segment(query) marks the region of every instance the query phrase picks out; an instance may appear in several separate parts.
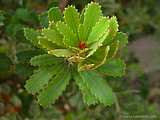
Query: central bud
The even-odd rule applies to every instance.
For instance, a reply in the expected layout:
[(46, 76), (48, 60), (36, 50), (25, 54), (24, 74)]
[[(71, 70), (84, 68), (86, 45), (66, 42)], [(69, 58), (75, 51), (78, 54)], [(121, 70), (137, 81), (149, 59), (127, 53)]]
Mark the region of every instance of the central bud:
[(81, 41), (79, 44), (79, 48), (82, 49), (87, 48), (87, 44), (85, 42)]

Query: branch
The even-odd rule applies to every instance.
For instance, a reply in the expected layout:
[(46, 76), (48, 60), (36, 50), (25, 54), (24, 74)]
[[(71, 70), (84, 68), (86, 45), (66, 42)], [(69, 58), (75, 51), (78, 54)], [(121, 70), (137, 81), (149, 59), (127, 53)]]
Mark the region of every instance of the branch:
[(63, 12), (65, 8), (68, 4), (70, 0), (61, 0), (59, 3), (59, 7), (61, 10)]

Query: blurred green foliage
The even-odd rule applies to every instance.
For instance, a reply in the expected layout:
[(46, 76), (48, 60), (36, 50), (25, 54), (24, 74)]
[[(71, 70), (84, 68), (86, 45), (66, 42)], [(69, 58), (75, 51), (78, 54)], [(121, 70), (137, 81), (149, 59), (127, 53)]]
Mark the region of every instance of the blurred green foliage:
[[(34, 100), (32, 96), (28, 95), (23, 86), (24, 86), (25, 81), (33, 71), (33, 67), (27, 62), (30, 58), (43, 52), (37, 48), (33, 47), (30, 43), (25, 41), (23, 30), (24, 27), (33, 27), (37, 29), (47, 26), (48, 24), (44, 18), (46, 10), (53, 6), (64, 6), (67, 4), (62, 0), (62, 2), (56, 0), (0, 0), (0, 120), (62, 120), (60, 119), (69, 120), (121, 120), (126, 119), (132, 116), (140, 116), (139, 120), (146, 120), (145, 115), (150, 119), (159, 120), (160, 118), (160, 84), (158, 80), (154, 80), (156, 75), (154, 73), (154, 79), (150, 73), (145, 73), (141, 67), (139, 59), (134, 56), (134, 55), (130, 50), (120, 51), (122, 57), (126, 58), (127, 68), (126, 76), (122, 78), (116, 77), (110, 77), (106, 79), (113, 88), (118, 98), (116, 104), (111, 107), (105, 108), (99, 105), (96, 106), (86, 107), (82, 101), (81, 94), (75, 94), (79, 89), (72, 83), (72, 87), (68, 87), (66, 92), (60, 98), (51, 108), (46, 109), (42, 109)], [(118, 17), (121, 31), (128, 33), (130, 42), (129, 45), (141, 37), (149, 35), (159, 43), (160, 23), (160, 13), (159, 8), (160, 4), (160, 0), (93, 0), (101, 3), (104, 15), (115, 15)], [(86, 4), (92, 0), (69, 0), (68, 4), (73, 4), (81, 11)], [(152, 73), (156, 72), (159, 73), (159, 71), (151, 71)]]

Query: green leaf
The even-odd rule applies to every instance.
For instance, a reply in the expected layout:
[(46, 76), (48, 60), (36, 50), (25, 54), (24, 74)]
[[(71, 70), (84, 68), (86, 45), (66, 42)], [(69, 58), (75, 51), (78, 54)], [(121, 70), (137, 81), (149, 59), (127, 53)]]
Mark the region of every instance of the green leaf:
[[(102, 65), (106, 62), (106, 58), (108, 57), (108, 53), (110, 49), (110, 47), (108, 46), (103, 46), (97, 50), (94, 54), (82, 62), (78, 65), (78, 71), (88, 70), (92, 70), (97, 68)], [(90, 68), (89, 66), (90, 64)]]
[(75, 7), (71, 6), (67, 8), (66, 8), (64, 12), (64, 16), (66, 24), (67, 24), (67, 26), (71, 28), (71, 31), (72, 29), (75, 34), (76, 34), (78, 40), (78, 27), (80, 23), (79, 14), (77, 10), (76, 11)]
[(38, 46), (38, 38), (37, 37), (41, 34), (35, 30), (31, 28), (24, 28), (24, 35), (26, 38), (26, 39), (30, 41), (33, 45)]
[(98, 101), (106, 106), (110, 106), (114, 103), (115, 99), (115, 97), (112, 91), (112, 90), (102, 77), (99, 75), (94, 71), (82, 71), (84, 72), (80, 72), (81, 77), (83, 78), (85, 83), (87, 86), (87, 87), (90, 91), (96, 98), (98, 100), (100, 100)]
[(43, 12), (43, 13), (39, 15), (39, 20), (42, 27), (46, 27), (47, 28), (49, 24), (48, 15), (48, 13), (47, 12)]
[(84, 14), (85, 10), (84, 8), (81, 12), (80, 17), (80, 23), (83, 23), (84, 21)]
[(120, 77), (124, 75), (125, 73), (125, 66), (126, 68), (124, 61), (123, 61), (120, 59), (111, 59), (108, 61), (100, 67), (98, 68), (97, 69), (98, 72), (106, 75), (117, 77), (117, 76)]
[(44, 52), (42, 50), (38, 49), (34, 50), (26, 50), (17, 52), (16, 56), (18, 61), (19, 62), (24, 63), (28, 63), (29, 60), (33, 57), (37, 55), (43, 54)]
[(118, 41), (116, 40), (120, 41), (119, 42), (120, 47), (125, 47), (128, 43), (128, 38), (127, 34), (122, 32), (118, 32), (115, 37), (114, 40)]
[(3, 11), (0, 10), (0, 26), (3, 26), (4, 24), (5, 17)]
[[(23, 38), (23, 30), (24, 26), (22, 24), (18, 23), (17, 24), (9, 23), (11, 24), (6, 24), (6, 29), (5, 30), (8, 36), (12, 38), (10, 39), (16, 40), (17, 42), (18, 38), (24, 39)], [(27, 40), (28, 40), (28, 39), (27, 38)]]
[(25, 8), (19, 8), (17, 9), (16, 10), (15, 17), (20, 20), (24, 22), (29, 22), (34, 23), (38, 22), (37, 15), (36, 16), (35, 12), (32, 12)]
[[(12, 64), (12, 62), (9, 57), (4, 54), (0, 54), (0, 73), (3, 73), (3, 74), (10, 71)], [(2, 74), (0, 74), (0, 75), (1, 75)]]
[(58, 7), (52, 7), (54, 8), (50, 8), (48, 12), (48, 17), (49, 21), (54, 21), (55, 22), (59, 21), (63, 19), (63, 15)]
[(52, 50), (60, 48), (60, 47), (53, 43), (54, 42), (48, 41), (49, 40), (45, 37), (40, 36), (38, 37), (39, 41), (38, 43), (41, 48), (48, 50)]
[(89, 57), (94, 54), (94, 51), (95, 53), (97, 49), (102, 46), (104, 41), (106, 38), (108, 34), (108, 32), (106, 32), (98, 41), (90, 45), (89, 50), (90, 48), (90, 50), (87, 56), (86, 57), (86, 58)]
[(111, 42), (110, 49), (110, 50), (107, 57), (110, 58), (116, 57), (115, 56), (119, 48), (119, 41), (117, 39), (115, 42), (114, 40), (112, 44)]
[(62, 61), (63, 60), (52, 55), (44, 54), (42, 55), (36, 56), (31, 59), (30, 61), (31, 65), (36, 66), (48, 66), (56, 64)]
[(53, 43), (63, 47), (64, 45), (63, 41), (63, 37), (59, 32), (54, 29), (43, 29), (42, 31), (42, 35), (44, 35), (47, 39)]
[(104, 46), (100, 48), (89, 58), (89, 62), (90, 60), (94, 65), (95, 66), (91, 69), (96, 69), (97, 68), (105, 63), (108, 56), (108, 53), (110, 49), (110, 46), (106, 46), (105, 48)]
[(16, 63), (15, 70), (16, 75), (17, 75), (25, 79), (29, 77), (31, 75), (32, 75), (34, 67), (31, 67), (30, 65), (22, 63), (18, 63), (17, 65)]
[(84, 25), (83, 24), (79, 24), (78, 31), (79, 41), (86, 41), (87, 39), (86, 40), (87, 37), (84, 32)]
[(86, 85), (85, 81), (78, 72), (74, 72), (73, 77), (73, 78), (76, 82), (76, 83), (81, 91), (81, 92), (83, 96), (84, 103), (88, 104), (89, 105), (98, 103), (98, 101), (95, 96), (91, 93), (87, 87), (87, 83)]
[(53, 77), (51, 81), (45, 89), (40, 93), (39, 92), (38, 99), (39, 104), (43, 106), (44, 107), (48, 106), (50, 103), (54, 103), (56, 99), (60, 96), (65, 89), (68, 84), (69, 84), (69, 80), (71, 79), (71, 75), (69, 69), (64, 67), (63, 67), (60, 72), (57, 72), (56, 76), (54, 78)]
[(115, 36), (118, 30), (119, 24), (118, 26), (118, 22), (116, 16), (114, 16), (110, 18), (110, 34), (113, 38)]
[(54, 50), (48, 51), (48, 54), (55, 55), (57, 57), (70, 57), (75, 54), (74, 53), (72, 50), (68, 49), (56, 49)]
[(56, 71), (60, 69), (60, 66), (58, 65), (50, 67), (43, 67), (36, 71), (29, 79), (29, 80), (26, 81), (25, 87), (28, 92), (34, 94), (38, 92), (42, 89), (43, 89), (45, 85), (47, 85), (49, 81), (56, 73)]
[(105, 17), (101, 17), (94, 27), (93, 28), (90, 34), (89, 35), (87, 42), (89, 44), (95, 42), (97, 42), (104, 34), (108, 34), (109, 26), (109, 19), (108, 19)]
[[(112, 90), (106, 82), (100, 75), (103, 74), (114, 76), (122, 76), (124, 73), (125, 66), (124, 62), (119, 59), (113, 59), (118, 49), (126, 45), (127, 43), (127, 38), (124, 33), (118, 32), (118, 24), (116, 16), (110, 18), (108, 17), (103, 17), (101, 7), (98, 3), (92, 2), (86, 6), (80, 15), (74, 6), (68, 6), (64, 11), (64, 17), (58, 7), (52, 7), (49, 11), (44, 13), (41, 17), (41, 22), (46, 28), (37, 31), (28, 28), (24, 29), (26, 38), (32, 42), (36, 46), (46, 50), (45, 52), (40, 55), (35, 57), (30, 60), (31, 65), (39, 67), (39, 68), (30, 78), (26, 83), (25, 88), (26, 86), (27, 91), (33, 94), (36, 94), (38, 98), (38, 102), (44, 107), (55, 101), (62, 93), (65, 89), (71, 78), (71, 72), (73, 72), (72, 76), (82, 93), (84, 102), (89, 105), (93, 104), (101, 103), (105, 105), (105, 106), (109, 106), (114, 103), (115, 97), (112, 92)], [(76, 68), (74, 71), (71, 71), (69, 67)]]
[(80, 40), (85, 40), (83, 41), (87, 40), (90, 33), (92, 29), (92, 28), (96, 23), (102, 14), (101, 8), (99, 4), (97, 3), (92, 3), (88, 4), (85, 8), (84, 17), (84, 21), (82, 26), (81, 24), (79, 28)]
[(58, 21), (60, 22), (57, 22), (56, 26), (58, 31), (62, 34), (64, 38), (63, 39), (64, 44), (68, 47), (76, 47), (74, 46), (78, 45), (78, 40), (76, 36), (76, 34), (74, 34), (74, 33), (65, 23)]
[(114, 16), (110, 18), (109, 32), (109, 34), (104, 42), (104, 44), (108, 45), (112, 42), (114, 37), (116, 36), (118, 29), (119, 26), (118, 23), (116, 16)]

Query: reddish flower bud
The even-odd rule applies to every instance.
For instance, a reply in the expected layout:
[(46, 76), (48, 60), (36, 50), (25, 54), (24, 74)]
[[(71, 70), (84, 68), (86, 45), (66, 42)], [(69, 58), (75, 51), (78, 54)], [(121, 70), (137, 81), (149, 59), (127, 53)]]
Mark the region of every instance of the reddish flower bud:
[(82, 49), (86, 48), (87, 46), (85, 42), (81, 41), (79, 44), (79, 48)]

